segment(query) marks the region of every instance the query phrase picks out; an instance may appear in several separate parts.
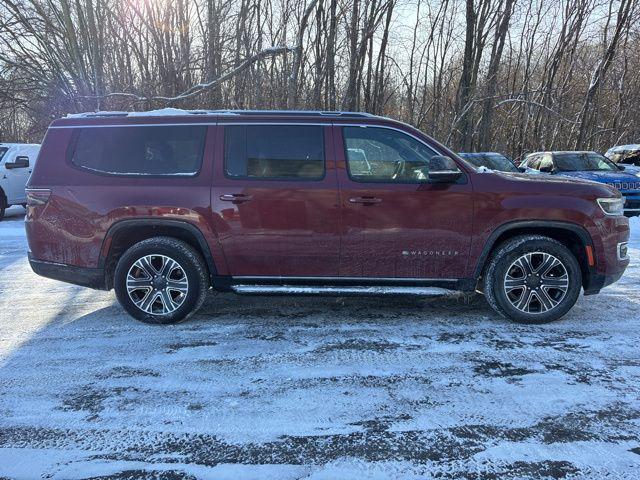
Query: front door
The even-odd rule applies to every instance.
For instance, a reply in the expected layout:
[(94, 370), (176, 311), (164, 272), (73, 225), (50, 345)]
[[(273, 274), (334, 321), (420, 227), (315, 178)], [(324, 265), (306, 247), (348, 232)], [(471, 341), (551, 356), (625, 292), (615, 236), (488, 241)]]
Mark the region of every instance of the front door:
[(413, 136), (393, 128), (374, 126), (335, 126), (334, 131), (342, 211), (342, 248), (339, 275), (348, 277), (433, 279), (442, 280), (463, 278), (468, 260), (472, 230), (473, 202), (472, 187), (465, 175), (459, 182), (452, 184), (434, 184), (427, 179), (429, 159), (438, 153), (430, 146)]
[(219, 126), (215, 172), (212, 193), (212, 205), (220, 240), (230, 275), (237, 277), (334, 277), (338, 275), (340, 237), (339, 232), (339, 201), (333, 153), (331, 126), (312, 124), (252, 124), (229, 123)]

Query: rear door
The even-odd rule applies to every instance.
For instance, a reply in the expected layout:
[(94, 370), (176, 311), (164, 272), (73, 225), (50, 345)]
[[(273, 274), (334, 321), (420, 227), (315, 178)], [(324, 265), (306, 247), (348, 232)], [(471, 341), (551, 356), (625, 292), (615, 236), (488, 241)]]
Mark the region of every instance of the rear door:
[(229, 272), (233, 277), (332, 277), (338, 275), (339, 255), (339, 204), (330, 125), (303, 123), (254, 123), (223, 122), (219, 124), (214, 182), (212, 190), (212, 206)]
[(338, 162), (338, 171), (343, 221), (340, 275), (348, 277), (432, 279), (445, 280), (463, 278), (468, 258), (472, 232), (473, 208), (473, 191), (467, 177), (455, 184), (432, 184), (427, 180), (428, 162), (437, 152), (417, 138), (397, 129), (375, 126), (336, 126), (334, 132)]

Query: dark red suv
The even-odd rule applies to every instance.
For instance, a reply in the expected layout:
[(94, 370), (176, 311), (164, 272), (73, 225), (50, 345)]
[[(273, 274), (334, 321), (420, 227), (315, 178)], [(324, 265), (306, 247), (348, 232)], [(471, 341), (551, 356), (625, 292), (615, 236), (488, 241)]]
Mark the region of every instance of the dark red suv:
[(629, 229), (619, 193), (606, 185), (477, 169), (440, 144), (406, 124), (362, 113), (247, 111), (157, 112), (149, 114), (107, 113), (76, 115), (52, 122), (28, 186), (28, 211), (26, 223), (32, 269), (40, 275), (98, 289), (114, 289), (121, 304), (133, 317), (152, 324), (182, 321), (197, 310), (209, 289), (242, 293), (304, 293), (346, 294), (395, 293), (428, 294), (443, 290), (482, 291), (495, 311), (521, 322), (547, 322), (561, 317), (573, 306), (582, 287), (588, 295), (619, 279), (628, 264), (627, 249)]

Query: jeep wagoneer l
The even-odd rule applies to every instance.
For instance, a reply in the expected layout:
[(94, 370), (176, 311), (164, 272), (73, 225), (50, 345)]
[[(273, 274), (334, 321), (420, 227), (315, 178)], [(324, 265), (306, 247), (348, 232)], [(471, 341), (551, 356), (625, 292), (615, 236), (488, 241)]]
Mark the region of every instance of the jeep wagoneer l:
[(629, 229), (620, 194), (613, 187), (568, 179), (478, 170), (445, 147), (407, 124), (362, 113), (249, 111), (183, 111), (165, 115), (161, 112), (141, 114), (111, 112), (75, 115), (51, 123), (27, 189), (28, 212), (26, 222), (31, 267), (40, 275), (98, 289), (115, 289), (118, 300), (133, 317), (149, 323), (170, 323), (184, 320), (197, 310), (209, 290), (256, 294), (291, 293), (321, 294), (396, 293), (428, 294), (443, 289), (483, 292), (492, 308), (518, 322), (547, 322), (563, 316), (574, 305), (581, 290), (590, 295), (618, 279), (628, 265), (627, 246)]

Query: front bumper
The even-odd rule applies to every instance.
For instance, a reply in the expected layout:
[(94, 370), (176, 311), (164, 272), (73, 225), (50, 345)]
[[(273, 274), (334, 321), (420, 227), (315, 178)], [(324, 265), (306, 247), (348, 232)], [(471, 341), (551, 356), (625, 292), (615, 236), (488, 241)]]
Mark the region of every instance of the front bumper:
[(32, 270), (37, 274), (41, 276), (73, 284), (100, 290), (107, 290), (104, 269), (98, 268), (87, 268), (43, 261), (33, 259), (31, 253), (29, 253), (29, 260)]
[(588, 275), (583, 283), (584, 295), (591, 295), (598, 294), (601, 289), (609, 285), (618, 281), (622, 276), (625, 270), (623, 269), (616, 273), (609, 275), (605, 275), (599, 274), (594, 272)]
[(602, 288), (615, 282), (623, 275), (630, 262), (628, 255), (622, 256), (621, 246), (628, 243), (630, 234), (629, 219), (624, 216), (603, 216), (596, 219), (595, 223), (590, 232), (593, 243), (595, 264), (583, 273), (583, 284), (585, 296), (598, 293)]

